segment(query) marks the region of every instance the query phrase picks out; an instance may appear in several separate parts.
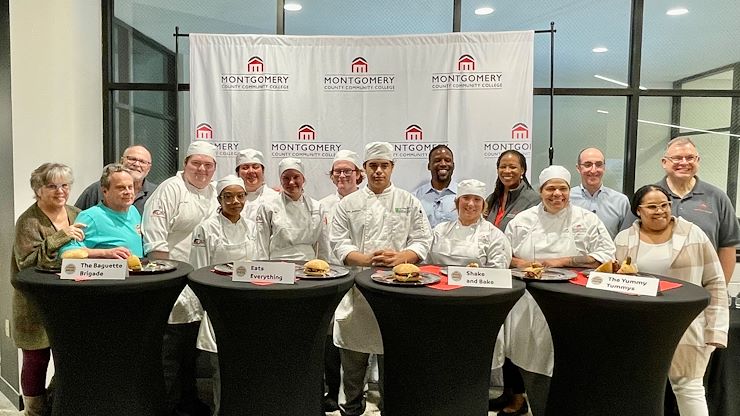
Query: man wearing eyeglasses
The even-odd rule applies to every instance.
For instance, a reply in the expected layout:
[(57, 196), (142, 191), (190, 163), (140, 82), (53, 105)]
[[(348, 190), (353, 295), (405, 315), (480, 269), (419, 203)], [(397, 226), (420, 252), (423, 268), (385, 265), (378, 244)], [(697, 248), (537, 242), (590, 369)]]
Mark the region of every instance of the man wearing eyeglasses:
[[(145, 180), (151, 169), (152, 161), (150, 152), (144, 146), (138, 145), (134, 145), (125, 149), (120, 161), (130, 172), (134, 180), (134, 190), (135, 194), (134, 205), (141, 215), (143, 214), (144, 204), (149, 196), (156, 188), (158, 184)], [(86, 188), (76, 201), (75, 206), (83, 210), (87, 209), (96, 205), (104, 199), (99, 180)]]
[(579, 206), (596, 214), (606, 227), (612, 239), (616, 236), (619, 231), (626, 229), (630, 226), (634, 219), (630, 211), (630, 204), (628, 198), (623, 194), (613, 189), (603, 185), (603, 176), (606, 170), (604, 154), (597, 148), (586, 148), (581, 151), (578, 156), (576, 168), (581, 177), (581, 184), (572, 188), (570, 192), (570, 200), (572, 204)]
[(683, 218), (695, 224), (706, 233), (716, 250), (722, 266), (726, 282), (731, 280), (736, 261), (736, 246), (740, 241), (740, 228), (735, 211), (729, 198), (721, 189), (700, 180), (697, 175), (700, 159), (697, 148), (689, 137), (677, 137), (669, 142), (661, 163), (667, 175), (657, 184), (670, 191), (673, 204), (672, 215)]

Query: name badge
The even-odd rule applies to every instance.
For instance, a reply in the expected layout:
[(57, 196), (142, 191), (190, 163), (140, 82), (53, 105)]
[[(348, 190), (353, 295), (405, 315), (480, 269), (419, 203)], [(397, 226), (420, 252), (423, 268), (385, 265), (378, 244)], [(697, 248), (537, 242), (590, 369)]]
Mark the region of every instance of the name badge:
[(586, 287), (594, 289), (638, 295), (652, 296), (656, 296), (660, 279), (649, 277), (642, 277), (619, 274), (606, 273), (600, 272), (592, 272), (589, 275)]
[(78, 280), (78, 279), (103, 280), (124, 280), (128, 273), (127, 260), (123, 259), (63, 259), (60, 274), (61, 279)]
[(458, 267), (450, 266), (448, 269), (448, 284), (455, 285), (478, 287), (499, 288), (512, 288), (512, 277), (510, 269), (479, 268), (471, 267)]
[(235, 261), (232, 274), (232, 281), (245, 282), (257, 281), (284, 284), (295, 284), (295, 265), (291, 263), (279, 262), (257, 262)]

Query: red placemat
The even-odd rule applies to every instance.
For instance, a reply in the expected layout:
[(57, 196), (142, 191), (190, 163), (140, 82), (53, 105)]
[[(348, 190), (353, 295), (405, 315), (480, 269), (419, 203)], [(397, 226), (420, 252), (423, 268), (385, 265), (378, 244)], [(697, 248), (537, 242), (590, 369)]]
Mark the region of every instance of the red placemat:
[[(659, 291), (661, 292), (677, 288), (682, 286), (682, 284), (663, 280), (659, 280)], [(571, 283), (583, 286), (586, 286), (588, 278), (580, 272), (578, 272), (577, 276), (569, 281)]]
[(440, 282), (426, 286), (433, 289), (446, 291), (458, 289), (464, 287), (459, 285), (452, 285), (448, 284), (448, 277), (441, 273), (441, 267), (433, 265), (427, 265), (419, 267), (421, 271), (434, 274), (440, 276), (441, 279)]

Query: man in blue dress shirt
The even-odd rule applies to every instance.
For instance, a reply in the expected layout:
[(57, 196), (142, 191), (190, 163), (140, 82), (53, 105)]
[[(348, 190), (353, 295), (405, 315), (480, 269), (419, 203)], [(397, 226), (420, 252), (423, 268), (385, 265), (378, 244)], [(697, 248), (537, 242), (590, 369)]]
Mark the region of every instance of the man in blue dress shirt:
[(629, 227), (635, 219), (631, 213), (629, 199), (622, 193), (603, 185), (603, 176), (605, 172), (605, 159), (603, 153), (598, 148), (586, 148), (579, 153), (576, 168), (581, 177), (581, 185), (571, 188), (570, 197), (571, 203), (595, 213), (604, 224), (613, 240), (618, 232)]
[(414, 196), (421, 201), (424, 210), (432, 228), (438, 224), (445, 221), (449, 221), (457, 219), (457, 212), (455, 209), (455, 199), (457, 195), (457, 183), (451, 180), (454, 170), (454, 159), (452, 150), (447, 145), (436, 145), (429, 153), (428, 169), (431, 174), (431, 181), (420, 186), (413, 192)]

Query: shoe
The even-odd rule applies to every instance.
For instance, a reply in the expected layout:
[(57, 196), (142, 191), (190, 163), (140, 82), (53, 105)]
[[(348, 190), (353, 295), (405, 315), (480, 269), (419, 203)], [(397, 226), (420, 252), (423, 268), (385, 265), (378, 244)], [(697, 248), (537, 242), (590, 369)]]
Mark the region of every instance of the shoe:
[(322, 399), (322, 404), (323, 410), (326, 414), (327, 413), (333, 412), (339, 410), (339, 406), (336, 400), (328, 396), (324, 396)]
[(503, 393), (498, 397), (493, 399), (489, 399), (489, 411), (499, 412), (508, 405), (512, 398), (510, 394)]
[(526, 415), (529, 411), (529, 409), (527, 401), (525, 400), (520, 408), (514, 412), (505, 412), (502, 410), (497, 413), (498, 416), (505, 415), (511, 416), (518, 415)]

